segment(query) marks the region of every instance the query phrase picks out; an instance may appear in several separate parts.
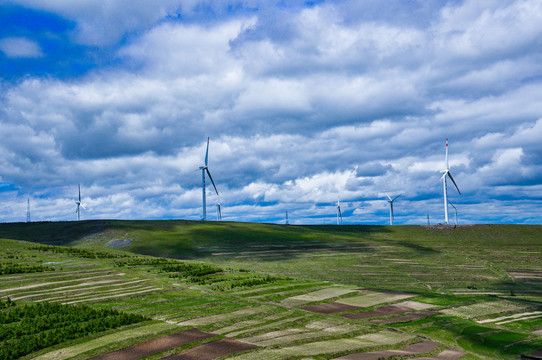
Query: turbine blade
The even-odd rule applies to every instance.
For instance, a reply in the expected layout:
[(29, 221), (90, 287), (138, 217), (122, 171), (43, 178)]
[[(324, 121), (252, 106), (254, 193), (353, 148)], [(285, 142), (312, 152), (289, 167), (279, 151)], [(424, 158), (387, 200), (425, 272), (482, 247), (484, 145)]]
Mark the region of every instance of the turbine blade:
[(449, 172), (448, 170), (445, 170), (442, 176), (439, 181), (440, 183), (444, 178)]
[(342, 221), (342, 213), (340, 207), (338, 207), (339, 216), (340, 220), (341, 223)]
[(78, 184), (78, 189), (79, 195), (78, 200), (79, 198), (79, 202), (81, 202), (81, 197), (80, 184)]
[(396, 199), (402, 195), (401, 193), (400, 195), (396, 196), (392, 201), (391, 199), (392, 202), (396, 200)]
[(386, 191), (384, 189), (384, 192), (390, 201), (392, 201), (391, 197), (390, 197)]
[(206, 171), (212, 183), (214, 188), (217, 195), (219, 195), (219, 193), (217, 189), (214, 181), (211, 175), (209, 170), (207, 169), (209, 168), (205, 168)]
[(209, 139), (210, 139), (208, 136), (207, 146), (205, 158), (205, 164), (206, 168), (208, 164), (208, 157), (209, 143)]
[(449, 171), (447, 172), (449, 176), (456, 188), (459, 194), (461, 195), (461, 193), (457, 185), (450, 172)]

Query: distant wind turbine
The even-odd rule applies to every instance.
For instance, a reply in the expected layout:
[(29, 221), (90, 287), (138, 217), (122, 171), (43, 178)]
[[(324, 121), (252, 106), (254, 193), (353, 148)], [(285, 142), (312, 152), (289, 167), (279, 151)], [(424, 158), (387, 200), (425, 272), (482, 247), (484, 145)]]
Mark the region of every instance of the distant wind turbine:
[(342, 214), (340, 206), (340, 199), (338, 195), (337, 206), (337, 225), (340, 225), (342, 222)]
[(458, 225), (458, 221), (457, 208), (449, 201), (447, 202), (454, 208), (455, 212), (455, 223), (456, 227)]
[(80, 218), (80, 214), (81, 210), (79, 209), (83, 208), (86, 212), (87, 210), (84, 206), (81, 201), (81, 195), (80, 184), (78, 184), (78, 201), (75, 202), (77, 206), (76, 211), (77, 215), (77, 219), (79, 222)]
[(446, 180), (448, 176), (452, 182), (461, 196), (461, 193), (454, 179), (453, 178), (449, 169), (448, 156), (448, 138), (446, 138), (446, 150), (445, 161), (446, 169), (442, 171), (444, 173), (443, 174), (439, 181), (443, 181), (444, 204), (445, 216), (445, 224), (447, 225), (449, 224), (448, 209), (448, 204), (449, 202), (447, 198), (447, 182)]
[[(205, 221), (206, 219), (206, 191), (205, 174), (206, 172), (208, 176), (212, 183), (216, 193), (218, 197), (220, 195), (219, 194), (213, 179), (210, 172), (208, 168), (208, 159), (209, 143), (209, 139), (208, 137), (205, 159), (205, 165), (199, 168), (202, 172), (202, 188), (203, 210), (203, 215), (202, 220)], [(218, 203), (217, 208), (218, 206), (218, 210), (220, 213), (220, 203)]]
[(394, 216), (393, 203), (396, 199), (402, 195), (402, 194), (399, 195), (392, 199), (384, 189), (384, 192), (388, 198), (389, 199), (388, 202), (390, 205), (390, 225), (393, 225)]

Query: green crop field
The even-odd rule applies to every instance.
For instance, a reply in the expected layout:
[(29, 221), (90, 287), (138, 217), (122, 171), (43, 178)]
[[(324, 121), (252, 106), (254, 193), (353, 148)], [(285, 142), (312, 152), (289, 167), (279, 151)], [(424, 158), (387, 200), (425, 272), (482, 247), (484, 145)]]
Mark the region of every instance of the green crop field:
[[(170, 221), (102, 221), (0, 224), (0, 349), (7, 349), (5, 359), (87, 359), (132, 347), (149, 359), (159, 359), (185, 352), (192, 354), (233, 340), (238, 347), (219, 356), (224, 359), (333, 359), (349, 354), (401, 350), (404, 357), (479, 359), (517, 359), (523, 354), (542, 352), (542, 225), (480, 225), (453, 227), (431, 226), (297, 226), (218, 222)], [(182, 332), (195, 329), (205, 335), (166, 346), (151, 345)], [(19, 340), (24, 337), (43, 340), (24, 346)], [(437, 343), (424, 349), (424, 341)]]

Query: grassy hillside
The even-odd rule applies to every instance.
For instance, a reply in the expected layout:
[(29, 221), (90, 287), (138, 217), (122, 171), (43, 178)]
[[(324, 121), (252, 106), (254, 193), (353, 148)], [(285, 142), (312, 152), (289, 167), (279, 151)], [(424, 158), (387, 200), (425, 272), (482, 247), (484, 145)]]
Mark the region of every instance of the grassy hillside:
[(331, 281), (360, 286), (384, 288), (391, 290), (433, 290), (465, 291), (473, 290), (512, 293), (539, 294), (538, 279), (512, 276), (514, 272), (537, 271), (542, 261), (542, 255), (539, 250), (542, 245), (542, 226), (520, 225), (480, 225), (451, 228), (416, 226), (297, 226), (244, 223), (177, 221), (85, 221), (73, 222), (17, 224), (0, 224), (0, 238), (5, 238), (99, 250), (112, 249), (119, 242), (122, 246), (119, 250), (140, 254), (181, 259), (194, 259), (292, 276)]
[[(86, 359), (163, 335), (195, 327), (208, 334), (208, 339), (170, 349), (151, 357), (157, 359), (183, 351), (200, 351), (197, 345), (224, 339), (237, 340), (258, 348), (224, 357), (235, 359), (329, 359), (352, 353), (425, 347), (424, 357), (435, 356), (441, 352), (458, 354), (461, 359), (512, 359), (542, 350), (542, 226), (518, 225), (483, 225), (454, 227), (394, 226), (298, 226), (217, 222), (169, 221), (83, 221), (77, 222), (0, 224), (0, 248), (0, 301), (14, 300), (16, 304), (0, 312), (12, 312), (24, 305), (45, 302), (78, 305), (88, 304), (96, 309), (108, 309), (144, 316), (143, 322), (55, 343), (24, 358), (53, 359)], [(418, 343), (428, 338), (435, 343)], [(46, 328), (29, 331), (50, 332)]]

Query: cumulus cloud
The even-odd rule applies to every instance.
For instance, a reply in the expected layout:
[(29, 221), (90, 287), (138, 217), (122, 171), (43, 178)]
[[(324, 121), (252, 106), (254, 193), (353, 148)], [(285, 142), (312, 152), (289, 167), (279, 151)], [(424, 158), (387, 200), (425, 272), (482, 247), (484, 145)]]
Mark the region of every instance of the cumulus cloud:
[[(258, 1), (233, 1), (218, 5), (208, 1), (170, 1), (159, 4), (113, 2), (106, 4), (21, 1), (22, 5), (53, 12), (75, 21), (75, 42), (108, 48), (116, 63), (74, 79), (30, 76), (1, 88), (0, 131), (7, 136), (0, 146), (3, 188), (0, 198), (10, 208), (0, 214), (6, 220), (17, 219), (22, 196), (36, 194), (36, 214), (43, 219), (74, 219), (75, 185), (82, 182), (90, 218), (199, 218), (201, 214), (201, 172), (207, 136), (211, 136), (209, 166), (221, 194), (225, 220), (283, 221), (287, 209), (293, 222), (335, 222), (335, 201), (340, 194), (346, 222), (387, 223), (388, 211), (383, 190), (402, 195), (396, 209), (397, 223), (425, 223), (428, 212), (434, 220), (442, 218), (440, 171), (444, 168), (444, 138), (450, 137), (450, 166), (463, 195), (450, 195), (466, 222), (503, 221), (499, 206), (517, 222), (541, 222), (533, 210), (540, 198), (542, 148), (538, 139), (542, 128), (540, 38), (542, 9), (536, 1), (462, 1), (429, 6), (389, 0), (392, 12), (379, 2), (324, 2), (310, 7), (297, 1), (286, 7)], [(506, 199), (520, 193), (534, 200), (511, 205)], [(481, 214), (477, 203), (488, 202), (496, 210)], [(208, 213), (212, 213), (216, 197), (208, 191)], [(228, 4), (236, 4), (236, 11), (227, 11)], [(126, 13), (117, 21), (113, 21), (122, 9)]]

